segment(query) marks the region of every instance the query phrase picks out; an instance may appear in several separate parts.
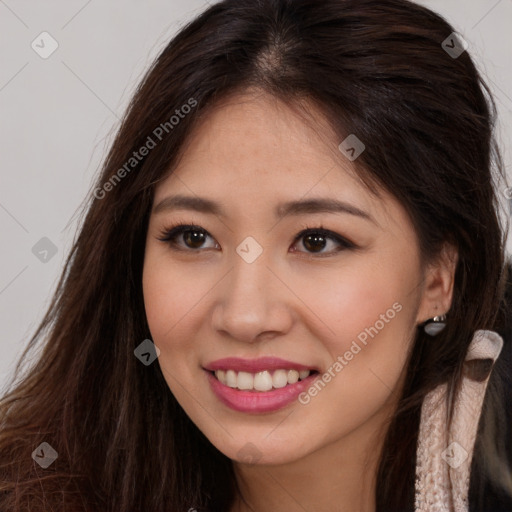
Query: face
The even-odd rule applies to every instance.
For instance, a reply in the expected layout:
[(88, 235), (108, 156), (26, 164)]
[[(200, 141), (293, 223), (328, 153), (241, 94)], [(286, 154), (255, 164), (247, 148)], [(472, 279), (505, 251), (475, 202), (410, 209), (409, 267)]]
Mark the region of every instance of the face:
[[(227, 100), (204, 119), (191, 137), (175, 171), (157, 186), (147, 236), (143, 278), (144, 301), (152, 339), (160, 351), (158, 361), (168, 386), (189, 417), (219, 450), (234, 460), (275, 464), (292, 462), (362, 430), (392, 406), (419, 318), (423, 287), (416, 234), (403, 207), (382, 189), (382, 198), (375, 197), (356, 179), (353, 164), (336, 148), (339, 144), (317, 113), (318, 127), (303, 122), (294, 112), (267, 95), (246, 95)], [(320, 206), (321, 200), (331, 201), (331, 208)], [(186, 196), (189, 200), (176, 201), (176, 196)], [(293, 209), (285, 205), (298, 202)]]

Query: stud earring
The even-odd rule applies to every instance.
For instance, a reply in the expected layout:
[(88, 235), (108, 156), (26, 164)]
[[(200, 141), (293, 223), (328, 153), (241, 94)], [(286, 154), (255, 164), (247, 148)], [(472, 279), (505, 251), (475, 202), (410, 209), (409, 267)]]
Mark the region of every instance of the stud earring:
[[(441, 332), (446, 326), (446, 315), (445, 314), (436, 316), (426, 321), (423, 325), (424, 330), (429, 336), (434, 336)], [(437, 310), (437, 305), (436, 308)]]

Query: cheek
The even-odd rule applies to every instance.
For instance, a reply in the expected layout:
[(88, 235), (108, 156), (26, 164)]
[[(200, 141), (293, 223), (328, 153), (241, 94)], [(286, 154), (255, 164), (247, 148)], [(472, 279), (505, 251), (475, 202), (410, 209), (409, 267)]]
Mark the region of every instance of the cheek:
[(174, 322), (174, 316), (176, 312), (176, 306), (180, 303), (176, 299), (176, 294), (172, 292), (172, 288), (169, 285), (171, 281), (169, 272), (165, 272), (165, 268), (161, 268), (157, 265), (152, 265), (148, 263), (144, 268), (143, 279), (143, 287), (144, 301), (147, 319), (150, 330), (155, 342), (163, 337), (165, 333), (171, 329)]
[(187, 388), (190, 393), (197, 382), (197, 372), (201, 358), (201, 344), (196, 341), (201, 339), (199, 331), (205, 322), (206, 297), (216, 282), (215, 276), (205, 268), (192, 272), (177, 261), (170, 262), (169, 256), (152, 247), (147, 252), (144, 265), (143, 278), (143, 292), (146, 315), (152, 340), (160, 351), (158, 360), (164, 376), (174, 394), (178, 397), (184, 388), (177, 383), (188, 382)]
[(168, 258), (148, 251), (145, 259), (143, 275), (143, 292), (146, 315), (152, 340), (160, 351), (158, 363), (170, 390), (182, 406), (187, 410), (190, 405), (190, 396), (200, 396), (199, 384), (197, 378), (198, 356), (194, 346), (187, 341), (195, 338), (194, 330), (199, 325), (197, 320), (194, 316), (198, 311), (198, 303), (204, 292), (205, 284), (190, 282), (195, 280), (179, 270), (178, 266), (169, 264)]
[(339, 355), (350, 349), (353, 340), (359, 340), (362, 347), (367, 340), (390, 337), (399, 344), (398, 333), (408, 330), (413, 310), (409, 311), (407, 306), (412, 298), (408, 295), (412, 287), (412, 279), (406, 279), (402, 276), (397, 276), (397, 271), (368, 265), (363, 268), (345, 269), (335, 272), (331, 272), (328, 279), (313, 279), (299, 292), (301, 296), (307, 297), (307, 302), (320, 320), (318, 324), (324, 333), (322, 338), (329, 344), (329, 353)]
[[(332, 441), (338, 436), (348, 432), (360, 425), (382, 408), (387, 401), (397, 397), (394, 390), (402, 384), (401, 378), (413, 336), (414, 306), (411, 301), (409, 281), (396, 276), (397, 271), (378, 269), (372, 270), (369, 265), (364, 272), (353, 273), (346, 271), (331, 275), (328, 284), (317, 280), (315, 285), (310, 282), (308, 300), (321, 321), (317, 323), (319, 330), (315, 334), (321, 341), (328, 354), (323, 375), (325, 386), (320, 385), (307, 391), (309, 396), (303, 396), (303, 404), (311, 403), (311, 409), (306, 405), (305, 410), (330, 411), (330, 426), (328, 435), (323, 425), (313, 426), (314, 434), (320, 437), (325, 436)], [(411, 272), (411, 283), (414, 279)]]
[(189, 273), (181, 272), (178, 265), (169, 263), (169, 259), (155, 250), (149, 249), (146, 254), (143, 275), (143, 292), (146, 315), (150, 330), (155, 342), (164, 342), (173, 335), (180, 328), (182, 323), (193, 310), (194, 306), (204, 294), (205, 283), (197, 280)]

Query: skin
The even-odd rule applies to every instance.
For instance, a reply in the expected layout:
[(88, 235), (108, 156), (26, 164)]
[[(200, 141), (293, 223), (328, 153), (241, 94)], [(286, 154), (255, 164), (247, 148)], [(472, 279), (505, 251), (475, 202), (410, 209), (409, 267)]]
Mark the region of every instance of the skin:
[[(176, 169), (155, 188), (154, 205), (175, 193), (205, 197), (220, 202), (227, 216), (180, 209), (152, 212), (148, 228), (143, 277), (145, 308), (153, 340), (160, 350), (159, 363), (170, 389), (193, 422), (220, 451), (232, 460), (244, 501), (238, 498), (229, 512), (255, 510), (375, 512), (375, 476), (383, 438), (403, 383), (404, 369), (418, 323), (450, 310), (457, 253), (448, 248), (439, 259), (422, 269), (416, 233), (404, 208), (383, 189), (383, 200), (373, 196), (356, 178), (353, 164), (336, 148), (340, 142), (311, 105), (311, 123), (305, 123), (298, 115), (273, 97), (249, 90), (222, 103), (205, 117), (191, 135)], [(397, 302), (403, 307), (368, 342), (328, 384), (305, 405), (295, 401), (281, 410), (262, 414), (249, 414), (231, 410), (219, 401), (210, 388), (203, 365), (228, 355), (249, 358), (275, 356), (328, 370), (364, 329), (374, 325)], [(345, 213), (311, 213), (275, 219), (273, 207), (282, 201), (326, 196), (346, 201), (370, 214), (376, 223)], [(158, 239), (164, 230), (175, 222), (198, 225), (208, 233), (203, 244), (187, 245), (183, 234), (176, 237), (181, 251)], [(294, 243), (295, 236), (306, 227), (315, 229), (322, 225), (356, 245), (357, 249), (345, 248), (327, 237), (324, 248), (304, 244), (304, 237)], [(236, 247), (250, 235), (264, 250), (250, 265), (236, 253)], [(250, 442), (257, 450), (253, 465), (242, 460)]]

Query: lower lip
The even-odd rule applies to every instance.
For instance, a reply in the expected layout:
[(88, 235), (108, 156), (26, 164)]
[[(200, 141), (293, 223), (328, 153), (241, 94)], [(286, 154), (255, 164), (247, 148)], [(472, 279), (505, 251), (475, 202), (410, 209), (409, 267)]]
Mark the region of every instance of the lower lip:
[(240, 412), (253, 413), (260, 413), (276, 411), (286, 406), (298, 398), (298, 396), (309, 387), (319, 374), (315, 373), (309, 376), (305, 379), (278, 389), (266, 392), (252, 391), (245, 391), (230, 387), (221, 383), (211, 372), (207, 371), (209, 382), (213, 391), (220, 401), (232, 409)]

